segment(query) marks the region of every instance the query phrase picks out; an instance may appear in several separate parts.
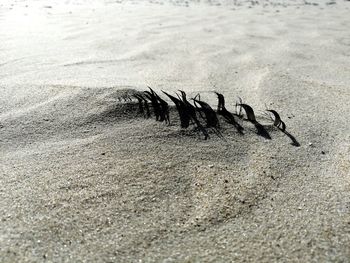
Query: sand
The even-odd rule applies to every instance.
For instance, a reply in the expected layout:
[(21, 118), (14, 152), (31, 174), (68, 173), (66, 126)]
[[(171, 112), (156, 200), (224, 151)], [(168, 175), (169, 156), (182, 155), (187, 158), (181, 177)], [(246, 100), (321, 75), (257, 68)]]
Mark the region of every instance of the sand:
[[(256, 2), (230, 1), (39, 1), (1, 1), (0, 11), (0, 262), (349, 262), (350, 256), (350, 103), (350, 1), (262, 1)], [(271, 140), (258, 136), (253, 125), (246, 121), (241, 121), (246, 133), (242, 136), (220, 118), (222, 139), (211, 130), (209, 141), (194, 129), (181, 130), (175, 108), (171, 109), (171, 126), (144, 118), (137, 111), (137, 105), (117, 100), (125, 93), (145, 90), (148, 84), (158, 92), (163, 89), (172, 92), (182, 88), (191, 98), (198, 93), (215, 108), (217, 102), (214, 90), (225, 94), (228, 109), (234, 111), (238, 96), (254, 108), (258, 119), (272, 136)], [(300, 147), (293, 146), (290, 139), (277, 129), (264, 114), (266, 107), (277, 110), (287, 125), (287, 130), (300, 142)]]

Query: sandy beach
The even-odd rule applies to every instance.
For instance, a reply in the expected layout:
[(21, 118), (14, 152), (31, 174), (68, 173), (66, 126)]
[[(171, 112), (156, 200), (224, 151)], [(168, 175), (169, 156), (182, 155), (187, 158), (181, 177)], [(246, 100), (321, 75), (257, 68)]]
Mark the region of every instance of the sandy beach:
[[(350, 15), (350, 1), (341, 0), (235, 1), (141, 1), (83, 0), (69, 1), (20, 0), (0, 2), (0, 262), (350, 262)], [(163, 99), (167, 99), (161, 90), (174, 94), (181, 88), (190, 99), (198, 94), (215, 109), (217, 105), (216, 91), (225, 95), (227, 109), (234, 112), (238, 97), (253, 107), (257, 118), (272, 138), (268, 139), (258, 135), (254, 124), (239, 118), (245, 134), (240, 134), (220, 116), (220, 135), (211, 129), (207, 141), (192, 125), (187, 129), (181, 129), (178, 113), (169, 99), (171, 125), (141, 116), (135, 102), (123, 101), (122, 96), (147, 90), (151, 86)], [(277, 109), (290, 134), (301, 144), (297, 148), (288, 136), (281, 132), (266, 115), (266, 109)]]

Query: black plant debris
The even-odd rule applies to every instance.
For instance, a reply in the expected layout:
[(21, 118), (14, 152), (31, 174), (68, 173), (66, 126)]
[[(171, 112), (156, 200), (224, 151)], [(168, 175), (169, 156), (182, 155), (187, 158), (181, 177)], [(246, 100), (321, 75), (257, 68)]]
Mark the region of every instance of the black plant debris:
[[(255, 126), (258, 135), (266, 139), (270, 140), (271, 136), (263, 125), (257, 121), (253, 108), (249, 105), (243, 102), (241, 97), (236, 105), (236, 112), (232, 113), (226, 109), (224, 95), (217, 92), (213, 92), (217, 95), (218, 101), (216, 112), (207, 102), (201, 100), (199, 93), (188, 101), (187, 94), (182, 90), (172, 95), (167, 92), (162, 90), (163, 93), (174, 103), (180, 119), (180, 128), (187, 129), (190, 125), (194, 125), (195, 130), (200, 131), (204, 136), (205, 140), (209, 138), (209, 134), (208, 129), (215, 133), (220, 137), (224, 139), (220, 131), (221, 127), (218, 116), (222, 116), (227, 123), (233, 125), (239, 134), (243, 135), (244, 128), (236, 119), (236, 118), (250, 122)], [(162, 98), (149, 86), (149, 90), (143, 92), (137, 92), (129, 96), (118, 97), (119, 101), (129, 102), (133, 96), (137, 101), (139, 114), (141, 114), (148, 119), (151, 115), (150, 105), (157, 121), (170, 124), (170, 107), (167, 101)], [(267, 112), (271, 113), (270, 117), (273, 122), (273, 125), (292, 140), (291, 144), (298, 147), (300, 144), (293, 135), (286, 131), (286, 125), (281, 118), (277, 111), (270, 109), (266, 109)], [(246, 116), (245, 120), (242, 110), (243, 109)], [(191, 100), (194, 104), (190, 103)]]
[(267, 109), (267, 111), (272, 113), (274, 117), (274, 121), (273, 125), (275, 126), (287, 136), (291, 139), (292, 143), (290, 143), (294, 146), (299, 147), (300, 145), (300, 144), (293, 135), (286, 131), (286, 126), (284, 122), (282, 121), (280, 116), (277, 112), (277, 111), (271, 109)]
[(217, 113), (225, 118), (225, 119), (228, 123), (233, 125), (237, 130), (239, 133), (243, 135), (244, 134), (243, 132), (244, 128), (235, 120), (234, 115), (225, 108), (225, 99), (223, 95), (219, 93), (215, 92), (218, 97), (218, 104)]
[(255, 126), (257, 130), (257, 134), (265, 138), (266, 139), (271, 139), (271, 137), (267, 131), (262, 124), (259, 123), (256, 119), (253, 108), (252, 107), (248, 105), (243, 103), (239, 103), (238, 106), (241, 106), (244, 110), (245, 111), (247, 116), (247, 120), (250, 122)]

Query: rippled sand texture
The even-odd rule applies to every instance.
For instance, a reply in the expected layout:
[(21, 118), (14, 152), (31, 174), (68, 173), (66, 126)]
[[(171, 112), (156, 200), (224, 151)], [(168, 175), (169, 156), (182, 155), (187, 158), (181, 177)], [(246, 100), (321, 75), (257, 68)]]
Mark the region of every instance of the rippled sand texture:
[[(347, 262), (350, 257), (350, 126), (349, 122), (350, 100), (350, 1), (290, 1), (249, 2), (239, 1), (99, 1), (7, 1), (0, 4), (0, 262), (77, 262), (82, 261), (111, 262), (231, 262)], [(172, 92), (183, 88), (190, 98), (198, 93), (214, 107), (216, 102), (215, 90), (225, 94), (228, 109), (233, 110), (238, 95), (254, 108), (259, 119), (273, 139), (267, 140), (257, 135), (254, 126), (244, 121), (245, 134), (241, 136), (221, 120), (223, 139), (211, 132), (209, 140), (205, 141), (196, 130), (181, 131), (175, 110), (170, 111), (173, 125), (169, 126), (140, 117), (135, 106), (117, 100), (126, 92), (145, 90), (147, 85)], [(300, 142), (301, 147), (293, 147), (288, 137), (275, 128), (262, 112), (267, 107), (276, 109), (286, 123), (288, 131)]]

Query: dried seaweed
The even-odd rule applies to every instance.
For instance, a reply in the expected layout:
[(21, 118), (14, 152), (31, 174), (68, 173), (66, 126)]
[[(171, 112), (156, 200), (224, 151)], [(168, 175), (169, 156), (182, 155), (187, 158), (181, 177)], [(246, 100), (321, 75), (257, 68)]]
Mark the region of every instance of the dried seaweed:
[(257, 121), (255, 116), (254, 111), (252, 107), (246, 104), (242, 103), (241, 103), (237, 105), (240, 106), (245, 110), (247, 116), (247, 120), (251, 122), (255, 126), (257, 130), (257, 134), (265, 138), (266, 139), (271, 139), (271, 137), (265, 128), (258, 122)]
[(273, 125), (277, 127), (278, 127), (283, 123), (282, 127), (284, 127), (281, 129), (285, 130), (286, 127), (285, 126), (284, 122), (282, 122), (280, 116), (275, 110), (271, 110), (267, 109), (267, 111), (271, 112), (274, 116), (275, 120), (274, 118), (274, 123)]
[(152, 88), (148, 87), (150, 90), (153, 96), (154, 96), (158, 103), (159, 109), (159, 121), (161, 122), (165, 121), (166, 123), (170, 124), (169, 110), (168, 103), (162, 99), (160, 97)]
[(175, 97), (169, 94), (164, 91), (161, 91), (172, 100), (175, 105), (179, 115), (181, 126), (181, 128), (188, 128), (190, 123), (190, 115), (186, 112), (186, 108), (185, 105), (182, 100)]
[(274, 123), (273, 125), (275, 126), (287, 136), (291, 139), (292, 143), (290, 143), (294, 146), (299, 147), (300, 145), (300, 144), (297, 140), (293, 135), (286, 131), (286, 126), (284, 122), (281, 119), (280, 115), (275, 110), (267, 109), (267, 111), (272, 113), (274, 116)]
[(202, 125), (198, 119), (196, 113), (196, 109), (192, 104), (191, 105), (187, 99), (186, 93), (184, 91), (180, 90), (182, 101), (184, 104), (184, 109), (187, 115), (188, 114), (190, 118), (191, 119), (192, 119), (196, 126), (203, 134), (205, 138), (205, 140), (209, 138), (209, 135), (207, 131)]
[[(182, 90), (179, 90), (180, 94), (175, 93), (177, 97), (171, 95), (164, 91), (162, 91), (175, 105), (178, 112), (181, 124), (181, 128), (188, 128), (191, 123), (195, 125), (195, 129), (201, 131), (205, 138), (208, 139), (209, 135), (207, 128), (212, 128), (221, 138), (219, 119), (217, 114), (223, 116), (227, 123), (234, 125), (238, 132), (242, 135), (244, 129), (236, 120), (234, 115), (243, 118), (242, 108), (243, 109), (247, 118), (246, 120), (254, 124), (257, 130), (257, 134), (267, 139), (271, 139), (271, 137), (263, 125), (258, 122), (253, 109), (250, 105), (243, 103), (241, 98), (239, 98), (239, 103), (236, 103), (236, 112), (235, 114), (228, 111), (225, 106), (225, 95), (215, 92), (218, 98), (217, 112), (208, 103), (201, 100), (199, 93), (193, 99), (193, 105), (188, 101), (186, 93)], [(151, 104), (157, 121), (165, 122), (170, 124), (169, 109), (168, 103), (157, 94), (152, 88), (148, 87), (150, 91), (144, 91), (144, 93), (138, 93), (130, 95), (126, 94), (118, 98), (119, 100), (130, 101), (132, 97), (137, 98), (139, 113), (144, 115), (146, 117), (150, 117), (149, 101)], [(292, 141), (292, 145), (297, 146), (301, 146), (293, 135), (286, 131), (286, 126), (277, 111), (270, 109), (266, 109), (267, 112), (271, 113), (270, 117), (273, 121), (273, 125), (289, 137)], [(202, 117), (206, 124), (205, 128), (202, 124), (198, 117)]]
[(223, 116), (228, 123), (234, 125), (234, 126), (240, 134), (244, 134), (243, 133), (244, 128), (236, 121), (233, 114), (228, 111), (225, 107), (225, 99), (223, 95), (219, 93), (215, 92), (217, 94), (218, 98), (218, 106), (217, 111), (219, 115)]
[(238, 104), (238, 106), (240, 106), (245, 110), (248, 121), (252, 122), (256, 122), (256, 119), (254, 111), (252, 107), (246, 104), (242, 103)]
[(206, 123), (208, 128), (214, 127), (215, 128), (219, 128), (219, 121), (215, 112), (208, 103), (193, 98), (193, 100), (197, 109), (199, 109), (198, 105), (197, 107), (197, 102), (200, 106), (200, 108), (203, 112), (205, 116)]
[(160, 119), (160, 105), (155, 95), (152, 93), (148, 91), (144, 91), (145, 95), (151, 102), (151, 103), (153, 110), (154, 113), (156, 118), (156, 121), (159, 121)]

